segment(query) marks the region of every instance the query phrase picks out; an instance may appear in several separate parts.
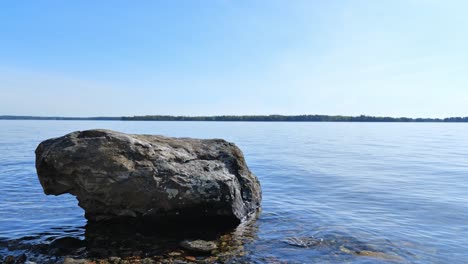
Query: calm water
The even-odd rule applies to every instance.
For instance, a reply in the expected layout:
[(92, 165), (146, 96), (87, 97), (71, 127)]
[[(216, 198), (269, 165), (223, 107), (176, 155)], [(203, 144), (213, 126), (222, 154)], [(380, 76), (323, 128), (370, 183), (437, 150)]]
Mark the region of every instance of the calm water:
[(243, 151), (250, 169), (260, 178), (263, 191), (263, 211), (242, 242), (245, 255), (239, 259), (244, 262), (269, 263), (468, 263), (468, 124), (340, 123), (297, 123), (157, 122), (83, 121), (0, 121), (0, 259), (9, 254), (26, 253), (30, 259), (42, 261), (48, 246), (57, 238), (72, 237), (84, 240), (86, 222), (75, 198), (69, 195), (53, 197), (44, 195), (36, 175), (34, 164), (34, 150), (40, 141), (77, 130), (104, 128), (127, 132), (203, 138), (224, 138), (237, 144)]

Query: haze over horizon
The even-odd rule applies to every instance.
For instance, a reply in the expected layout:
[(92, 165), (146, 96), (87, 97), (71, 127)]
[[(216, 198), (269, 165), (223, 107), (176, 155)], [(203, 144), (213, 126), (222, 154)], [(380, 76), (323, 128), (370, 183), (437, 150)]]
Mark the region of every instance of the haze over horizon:
[(466, 1), (397, 0), (393, 1), (239, 1), (220, 0), (208, 2), (182, 1), (141, 1), (137, 4), (123, 1), (85, 1), (75, 2), (43, 1), (4, 2), (0, 4), (1, 21), (0, 26), (0, 115), (62, 116), (67, 117), (154, 115), (186, 115), (191, 116), (224, 115), (314, 114), (335, 115), (363, 115), (402, 117), (437, 117), (468, 116), (468, 22)]

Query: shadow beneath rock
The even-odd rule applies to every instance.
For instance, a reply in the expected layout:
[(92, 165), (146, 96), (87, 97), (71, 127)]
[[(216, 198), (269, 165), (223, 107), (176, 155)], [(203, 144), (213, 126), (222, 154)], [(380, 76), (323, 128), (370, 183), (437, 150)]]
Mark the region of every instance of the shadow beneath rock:
[(130, 256), (139, 256), (144, 257), (164, 254), (169, 251), (178, 249), (181, 241), (188, 239), (217, 240), (221, 235), (233, 231), (238, 223), (234, 222), (227, 218), (218, 218), (207, 221), (186, 221), (174, 219), (163, 221), (159, 220), (155, 221), (147, 220), (141, 221), (137, 221), (130, 219), (122, 219), (118, 221), (111, 221), (95, 223), (88, 223), (85, 228), (85, 238), (87, 251), (89, 257), (103, 258), (111, 256), (117, 256), (121, 257)]
[[(83, 228), (59, 228), (32, 236), (11, 240), (0, 240), (0, 249), (4, 247), (5, 251), (0, 250), (0, 259), (5, 258), (9, 255), (18, 256), (25, 253), (28, 261), (40, 263), (53, 263), (62, 262), (65, 258), (84, 259), (95, 261), (117, 259), (127, 260), (147, 258), (157, 262), (171, 262), (178, 260), (194, 259), (207, 263), (217, 262), (228, 263), (245, 255), (244, 245), (256, 238), (257, 228), (257, 213), (239, 224), (221, 218), (210, 221), (136, 221), (127, 219), (123, 220), (98, 223), (89, 223)], [(212, 251), (203, 253), (192, 251), (182, 246), (184, 240), (204, 240), (216, 245)]]

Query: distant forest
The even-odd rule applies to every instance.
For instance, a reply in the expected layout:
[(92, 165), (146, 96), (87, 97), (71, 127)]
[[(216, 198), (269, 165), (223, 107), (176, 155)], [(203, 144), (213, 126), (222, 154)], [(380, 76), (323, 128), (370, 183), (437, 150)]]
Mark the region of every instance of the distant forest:
[(418, 118), (396, 117), (381, 117), (361, 115), (359, 116), (344, 116), (338, 115), (334, 116), (326, 115), (233, 115), (211, 116), (181, 116), (159, 115), (134, 116), (130, 117), (48, 117), (26, 116), (20, 116), (5, 115), (0, 116), (0, 120), (80, 120), (125, 121), (236, 121), (259, 122), (468, 122), (468, 117), (431, 118)]
[(4, 115), (0, 115), (0, 120), (102, 120), (106, 121), (106, 120), (110, 121), (115, 120), (113, 121), (118, 121), (123, 120), (123, 117), (51, 117), (31, 116), (24, 116)]

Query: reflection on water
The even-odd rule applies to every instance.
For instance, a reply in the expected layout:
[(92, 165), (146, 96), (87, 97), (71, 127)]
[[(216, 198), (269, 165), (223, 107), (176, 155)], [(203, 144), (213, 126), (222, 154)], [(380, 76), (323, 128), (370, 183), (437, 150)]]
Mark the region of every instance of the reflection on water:
[[(6, 239), (0, 241), (0, 246), (7, 248), (9, 253), (18, 256), (24, 253), (28, 256), (28, 260), (43, 263), (63, 261), (64, 257), (71, 257), (77, 259), (106, 260), (117, 257), (123, 259), (142, 259), (146, 258), (154, 260), (171, 262), (178, 259), (183, 261), (188, 257), (194, 257), (200, 261), (229, 263), (245, 259), (246, 254), (244, 245), (256, 239), (257, 226), (256, 221), (258, 215), (253, 215), (235, 228), (219, 223), (183, 223), (186, 225), (161, 223), (138, 223), (129, 221), (124, 223), (98, 223), (88, 224), (82, 228), (52, 228), (50, 232), (46, 232), (11, 240)], [(208, 254), (201, 254), (184, 249), (180, 245), (182, 240), (194, 240), (200, 239), (215, 242), (218, 248)]]
[[(466, 157), (468, 146), (468, 124), (287, 123), (171, 122), (18, 121), (0, 121), (0, 264), (8, 255), (21, 256), (24, 252), (29, 261), (54, 263), (65, 257), (84, 258), (96, 258), (116, 255), (125, 258), (142, 259), (149, 256), (160, 262), (173, 260), (229, 263), (468, 263), (466, 245), (468, 241), (468, 161)], [(217, 230), (210, 232), (201, 229), (173, 230), (157, 228), (143, 229), (139, 225), (128, 227), (87, 225), (75, 198), (68, 195), (55, 197), (44, 195), (36, 176), (34, 165), (34, 150), (39, 142), (47, 138), (61, 136), (72, 131), (94, 128), (106, 128), (129, 133), (139, 133), (206, 138), (224, 138), (235, 143), (243, 150), (249, 167), (260, 179), (263, 192), (262, 211), (257, 220), (245, 223), (233, 230)], [(217, 241), (218, 250), (209, 255), (197, 255), (180, 248), (179, 241), (186, 238), (200, 238)]]

